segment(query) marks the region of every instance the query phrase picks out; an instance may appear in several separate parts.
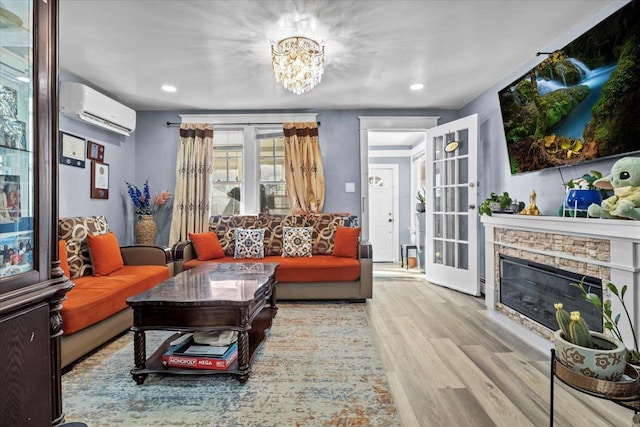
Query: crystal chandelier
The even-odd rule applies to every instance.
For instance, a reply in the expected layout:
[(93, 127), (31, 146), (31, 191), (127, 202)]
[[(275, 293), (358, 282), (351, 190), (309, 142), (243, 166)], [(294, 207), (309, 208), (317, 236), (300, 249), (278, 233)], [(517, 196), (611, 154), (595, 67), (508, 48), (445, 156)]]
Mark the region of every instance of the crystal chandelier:
[(276, 79), (280, 83), (288, 90), (298, 95), (309, 91), (321, 81), (321, 77), (324, 70), (324, 46), (314, 40), (300, 36), (296, 36), (280, 40), (277, 44), (271, 46), (273, 67)]

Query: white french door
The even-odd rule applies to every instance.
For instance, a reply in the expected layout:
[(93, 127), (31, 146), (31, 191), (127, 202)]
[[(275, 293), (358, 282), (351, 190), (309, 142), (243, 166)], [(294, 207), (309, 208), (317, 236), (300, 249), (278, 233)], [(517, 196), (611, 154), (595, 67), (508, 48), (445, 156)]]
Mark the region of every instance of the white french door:
[(477, 244), (477, 234), (478, 216), (476, 208), (477, 194), (477, 115), (472, 115), (467, 117), (429, 129), (427, 133), (426, 161), (427, 169), (427, 193), (426, 214), (427, 218), (425, 251), (425, 262), (427, 281), (476, 296), (480, 294), (478, 275)]
[(397, 253), (397, 226), (395, 208), (395, 184), (397, 180), (398, 170), (397, 165), (369, 165), (369, 183), (370, 241), (375, 250), (373, 252), (373, 262), (390, 262), (394, 261), (394, 253)]

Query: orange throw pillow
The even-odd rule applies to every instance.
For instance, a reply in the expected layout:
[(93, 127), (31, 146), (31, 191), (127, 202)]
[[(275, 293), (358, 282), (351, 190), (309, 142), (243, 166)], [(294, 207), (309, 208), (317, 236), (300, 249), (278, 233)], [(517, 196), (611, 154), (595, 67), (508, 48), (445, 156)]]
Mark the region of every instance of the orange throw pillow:
[(123, 259), (117, 239), (113, 232), (109, 232), (105, 234), (95, 235), (88, 234), (87, 238), (94, 276), (105, 276), (124, 267)]
[(358, 242), (360, 231), (360, 227), (337, 227), (334, 243), (333, 256), (348, 258), (358, 258)]
[(222, 247), (215, 232), (206, 232), (202, 233), (189, 233), (189, 237), (194, 246), (199, 261), (223, 258), (225, 255)]
[(70, 268), (68, 260), (68, 256), (66, 246), (66, 241), (62, 239), (59, 241), (59, 245), (58, 249), (59, 253), (60, 266), (63, 270), (64, 275), (68, 278), (70, 278)]

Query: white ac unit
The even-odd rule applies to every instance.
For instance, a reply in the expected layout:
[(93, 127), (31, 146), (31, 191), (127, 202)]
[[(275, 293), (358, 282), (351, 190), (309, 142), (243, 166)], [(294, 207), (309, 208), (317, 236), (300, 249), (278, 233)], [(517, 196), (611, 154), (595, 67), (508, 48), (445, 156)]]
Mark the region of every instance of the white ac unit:
[(128, 136), (135, 130), (136, 122), (136, 111), (83, 84), (72, 82), (62, 82), (60, 86), (59, 100), (60, 112), (68, 116), (109, 130), (124, 135)]

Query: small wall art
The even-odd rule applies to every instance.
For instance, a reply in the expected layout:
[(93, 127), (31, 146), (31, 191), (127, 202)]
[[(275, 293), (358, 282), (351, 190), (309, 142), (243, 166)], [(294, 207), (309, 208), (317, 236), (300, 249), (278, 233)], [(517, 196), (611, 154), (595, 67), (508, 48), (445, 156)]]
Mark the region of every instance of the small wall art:
[(64, 132), (60, 132), (60, 157), (59, 162), (63, 164), (84, 168), (85, 166), (85, 139), (80, 137), (69, 134)]
[(100, 162), (104, 162), (105, 147), (102, 145), (92, 141), (88, 141), (87, 148), (87, 158), (93, 160)]
[(91, 164), (91, 198), (102, 199), (109, 199), (109, 164), (92, 161)]

